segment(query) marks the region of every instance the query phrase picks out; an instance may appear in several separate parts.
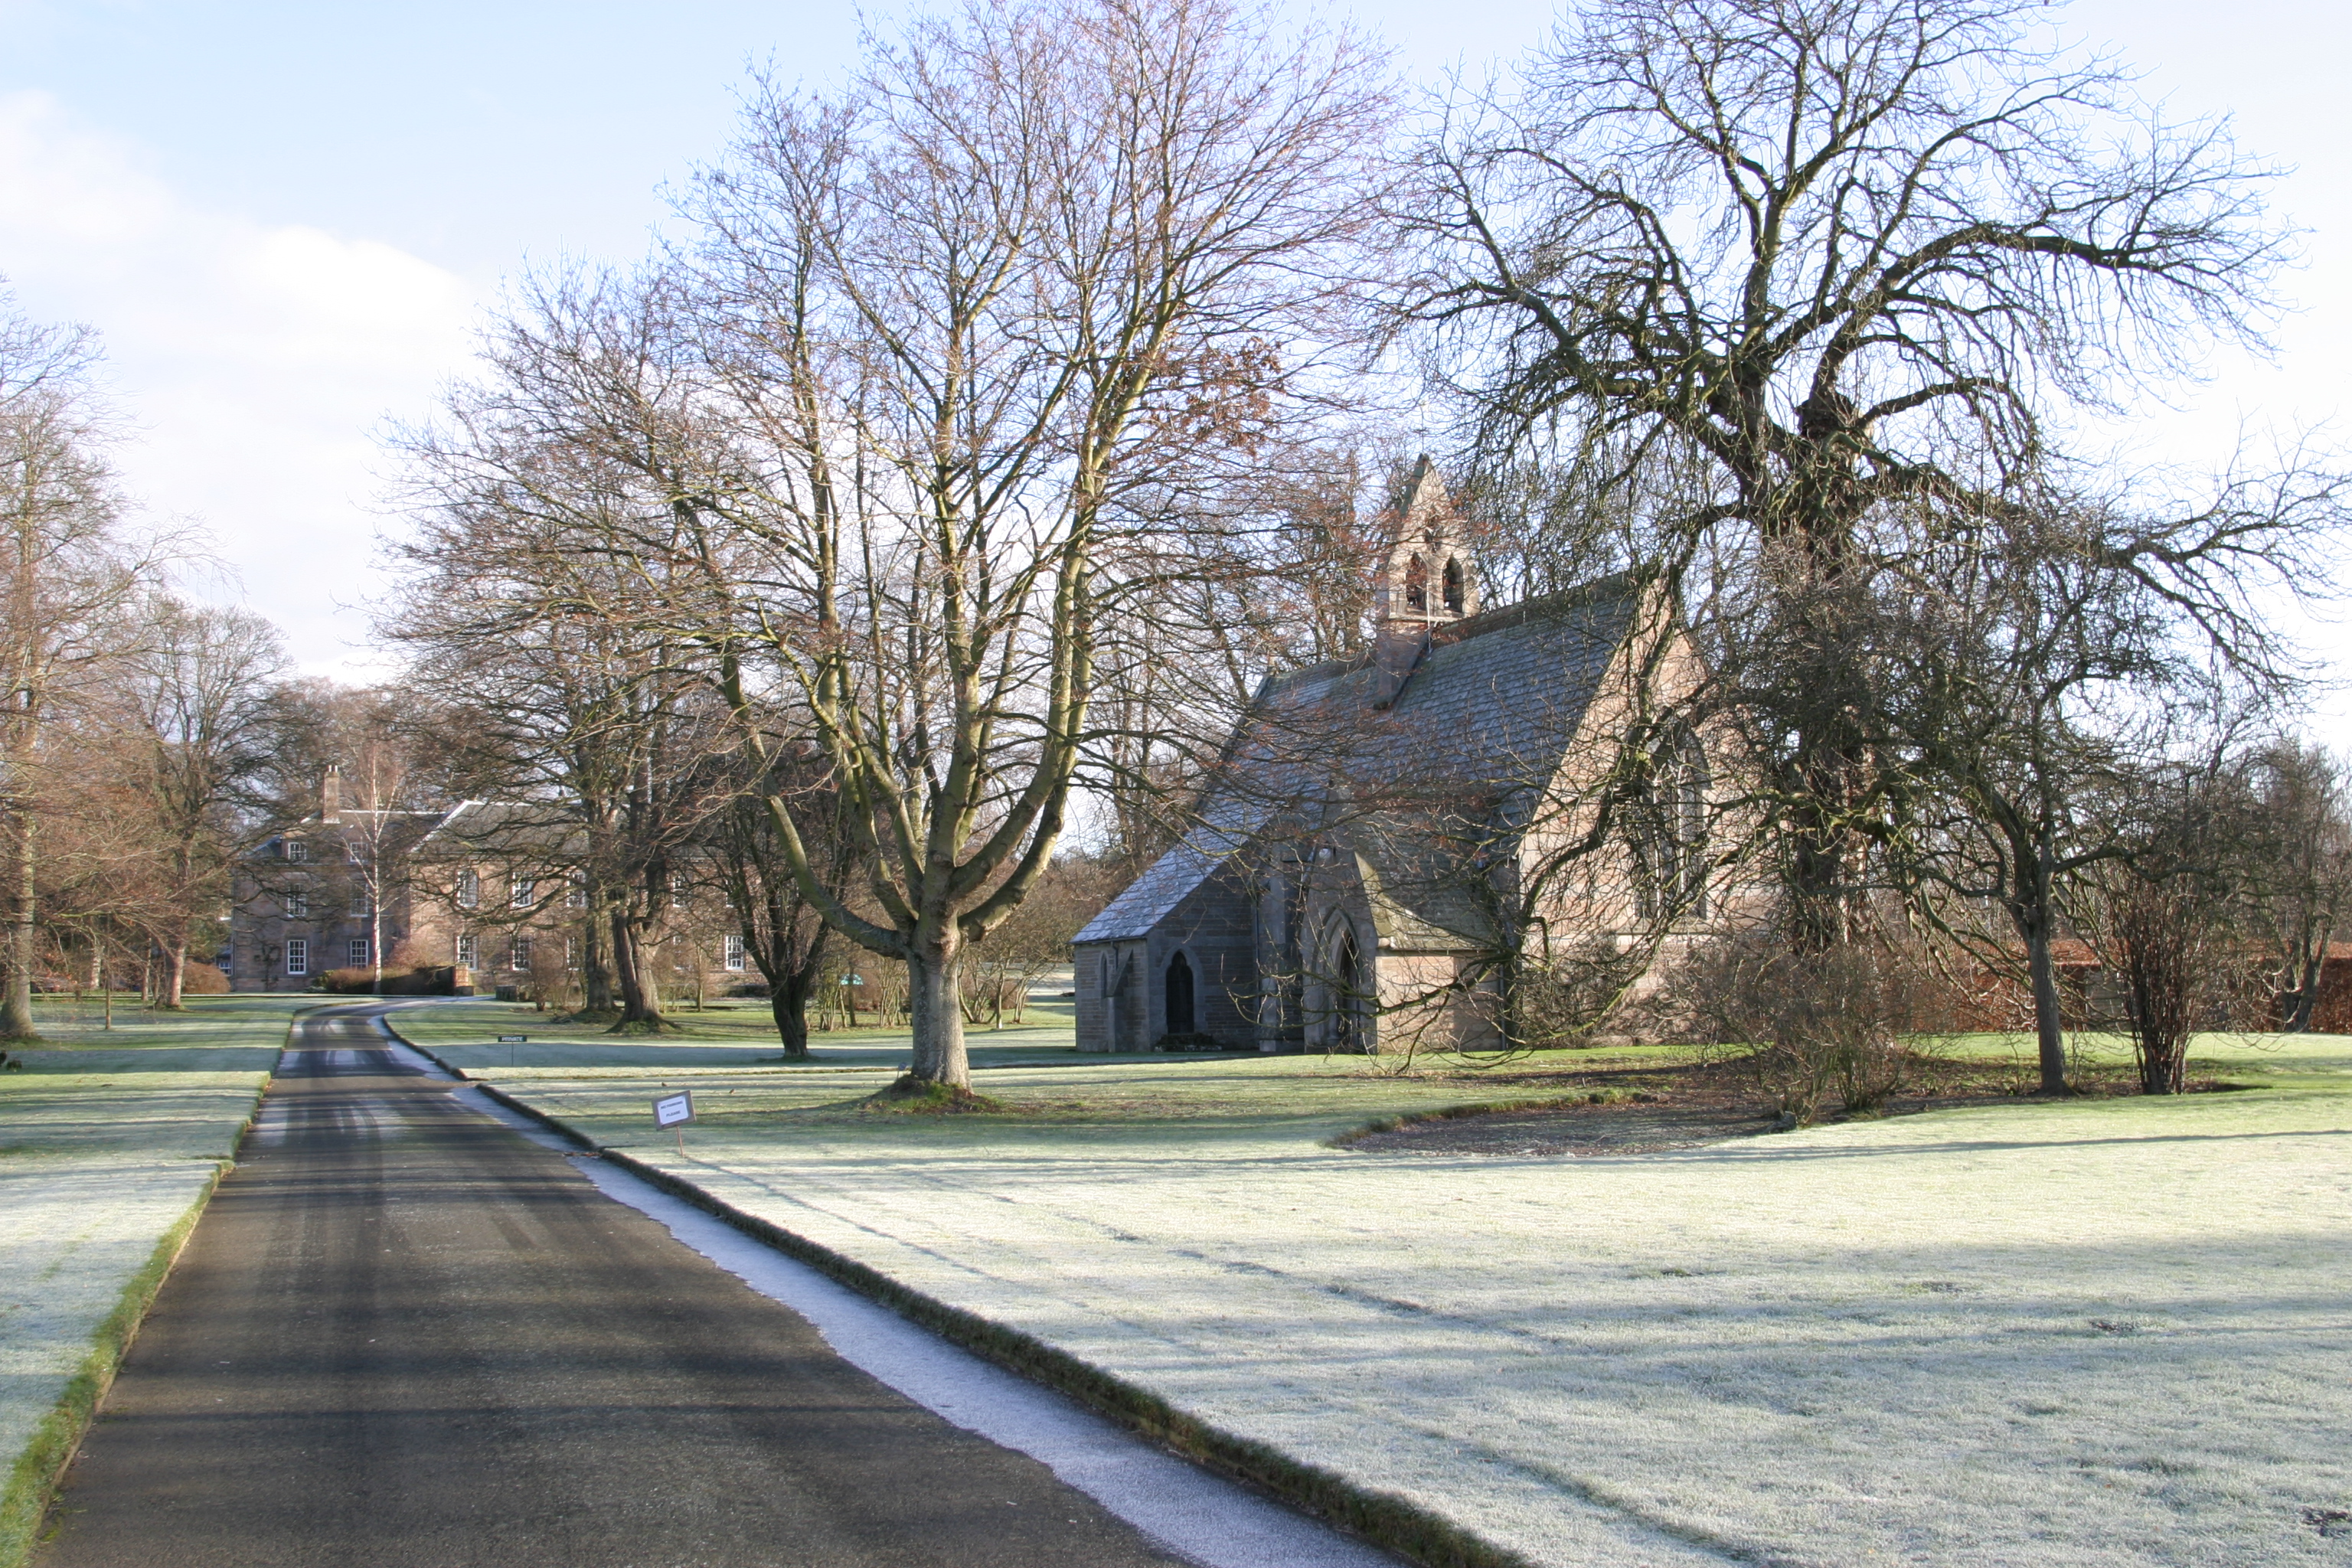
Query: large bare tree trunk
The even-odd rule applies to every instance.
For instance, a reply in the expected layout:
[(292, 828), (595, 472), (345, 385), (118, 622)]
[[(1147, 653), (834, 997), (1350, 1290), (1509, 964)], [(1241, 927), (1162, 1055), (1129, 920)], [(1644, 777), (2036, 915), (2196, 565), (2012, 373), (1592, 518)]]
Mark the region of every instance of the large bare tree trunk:
[(2052, 1096), (2067, 1093), (2063, 1016), (2048, 926), (2039, 921), (2027, 936), (2029, 978), (2035, 1014), (2040, 1092)]
[(583, 1015), (589, 1018), (608, 1018), (615, 1010), (614, 971), (608, 958), (609, 933), (614, 912), (597, 879), (592, 871), (586, 880), (587, 918), (583, 922), (583, 950), (582, 957)]
[(2009, 903), (2012, 923), (2026, 948), (2029, 984), (2034, 1013), (2041, 1093), (2054, 1096), (2068, 1093), (2063, 1013), (2052, 946), (2055, 919), (2055, 879), (2043, 846), (2011, 836), (2009, 851), (2014, 861), (2012, 879), (2018, 896)]
[(655, 948), (625, 910), (614, 910), (611, 922), (615, 973), (620, 991), (620, 1011), (612, 1032), (656, 1032), (668, 1026), (660, 1010), (658, 979), (654, 968)]
[(803, 981), (793, 984), (771, 986), (771, 1014), (785, 1055), (789, 1059), (805, 1059), (811, 1056), (806, 1009), (812, 987)]
[(13, 836), (16, 853), (6, 946), (7, 971), (4, 995), (0, 995), (0, 1040), (25, 1041), (38, 1039), (32, 1011), (32, 977), (37, 940), (34, 829), (29, 816), (20, 816)]
[[(802, 1059), (810, 1057), (807, 1007), (822, 978), (824, 961), (829, 948), (828, 929), (820, 923), (804, 947), (784, 940), (777, 944), (781, 951), (775, 955), (759, 954), (762, 973), (769, 984), (772, 1013), (786, 1058)], [(788, 918), (785, 900), (779, 889), (772, 887), (769, 903), (771, 931), (791, 933), (798, 923), (797, 912)], [(758, 931), (746, 930), (747, 945), (757, 939)]]
[(912, 1073), (920, 1079), (959, 1089), (969, 1089), (970, 1074), (960, 987), (957, 944), (951, 937), (924, 945), (908, 959), (910, 1022), (913, 1040)]
[(2317, 942), (2307, 945), (2296, 967), (2296, 983), (2287, 998), (2288, 1005), (2281, 1026), (2284, 1032), (2301, 1033), (2311, 1031), (2324, 971), (2326, 938), (2325, 932)]
[(159, 1010), (178, 1010), (184, 1007), (184, 991), (187, 955), (187, 942), (184, 933), (179, 933), (163, 945), (164, 962), (153, 1006)]

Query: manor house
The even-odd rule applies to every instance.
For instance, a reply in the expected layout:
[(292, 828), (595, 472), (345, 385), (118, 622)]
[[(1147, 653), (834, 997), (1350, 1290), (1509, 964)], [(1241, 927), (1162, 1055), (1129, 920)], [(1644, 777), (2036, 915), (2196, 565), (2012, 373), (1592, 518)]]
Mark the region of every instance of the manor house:
[[(582, 835), (562, 814), (518, 803), (472, 800), (433, 810), (375, 810), (345, 805), (339, 771), (330, 766), (322, 779), (318, 813), (257, 846), (236, 868), (226, 970), (234, 992), (309, 990), (329, 974), (370, 975), (378, 963), (401, 974), (396, 989), (553, 998), (575, 984), (588, 945), (589, 900), (581, 873)], [(670, 877), (662, 967), (666, 984), (686, 992), (724, 993), (755, 980), (736, 914), (690, 855)]]

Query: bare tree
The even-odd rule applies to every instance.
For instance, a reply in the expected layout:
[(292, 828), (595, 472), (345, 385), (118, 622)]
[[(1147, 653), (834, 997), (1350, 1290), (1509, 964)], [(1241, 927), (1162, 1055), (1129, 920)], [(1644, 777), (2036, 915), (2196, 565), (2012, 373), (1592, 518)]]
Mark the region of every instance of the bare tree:
[(140, 775), (150, 810), (168, 849), (172, 907), (158, 922), (157, 942), (164, 960), (154, 1005), (179, 1008), (192, 925), (228, 901), (233, 860), (255, 837), (252, 792), (269, 766), (268, 748), (278, 738), (270, 686), (288, 668), (276, 631), (267, 621), (245, 612), (198, 607), (161, 596), (149, 602), (142, 619), (145, 628), (126, 670), (136, 732), (144, 743)]
[[(1902, 521), (1953, 510), (1990, 515), (2053, 461), (2054, 412), (2109, 408), (2150, 376), (2183, 374), (2212, 336), (2256, 342), (2282, 249), (2257, 201), (2265, 171), (2237, 153), (2221, 124), (2168, 125), (2138, 102), (2114, 60), (2062, 58), (2035, 46), (2042, 9), (2023, 0), (1613, 0), (1574, 16), (1525, 72), (1517, 99), (1464, 109), (1428, 148), (1402, 217), (1426, 239), (1426, 268), (1406, 310), (1433, 331), (1493, 473), (1548, 469), (1552, 488), (1572, 497), (1622, 497), (1642, 523), (1636, 549), (1669, 575), (1728, 573), (1748, 586), (1739, 602), (1768, 633), (1738, 682), (1769, 746), (1799, 939), (1819, 946), (1853, 934), (1890, 800), (1873, 716), (1884, 689), (1847, 611), (1875, 558), (1916, 540)], [(2201, 610), (2239, 559), (2242, 542), (2216, 514), (2208, 528), (2116, 563)], [(2259, 621), (2222, 619), (2233, 636), (2259, 634)], [(1565, 521), (1610, 513), (1578, 502)]]
[(383, 632), (415, 649), (416, 677), (475, 716), (487, 742), (476, 762), (510, 795), (576, 822), (586, 942), (583, 1015), (610, 1016), (617, 1032), (663, 1029), (659, 963), (674, 873), (727, 801), (721, 757), (738, 743), (698, 663), (706, 647), (661, 579), (694, 515), (677, 503), (703, 452), (688, 415), (695, 385), (680, 377), (667, 288), (660, 279), (577, 273), (528, 282), (516, 308), (486, 338), (483, 380), (451, 390), (442, 425), (404, 435), (421, 531), (394, 551), (408, 582)]
[(745, 779), (708, 837), (708, 855), (732, 912), (744, 951), (768, 988), (771, 1009), (786, 1058), (805, 1058), (809, 1054), (808, 1007), (831, 972), (831, 933), (820, 912), (803, 897), (790, 858), (777, 839), (769, 802), (782, 799), (796, 826), (803, 855), (835, 898), (846, 900), (865, 877), (844, 814), (845, 807), (822, 753), (807, 741), (780, 738), (765, 748), (766, 776)]
[(144, 955), (181, 924), (187, 904), (171, 870), (174, 858), (149, 785), (151, 752), (119, 689), (113, 698), (65, 704), (44, 728), (41, 760), (45, 775), (58, 784), (39, 796), (36, 898), (39, 927), (58, 966), (72, 965), (74, 989), (97, 988), (104, 994), (107, 1027), (112, 1027), (112, 994), (121, 958)]
[(571, 486), (562, 456), (534, 446), (510, 446), (509, 384), (461, 405), (456, 431), (422, 437), (411, 448), (438, 508), (397, 554), (413, 572), (384, 631), (415, 651), (415, 677), (469, 715), (479, 743), (468, 764), (476, 783), (494, 786), (520, 807), (501, 814), (479, 854), (536, 866), (531, 906), (506, 911), (513, 921), (535, 917), (545, 900), (580, 898), (583, 944), (583, 1017), (606, 1019), (621, 1033), (663, 1029), (658, 951), (668, 917), (671, 879), (726, 796), (710, 763), (729, 738), (705, 686), (677, 662), (686, 645), (668, 646), (626, 606), (629, 596), (595, 554), (565, 542), (581, 516), (612, 501), (610, 492)]
[(2111, 805), (2131, 840), (2129, 856), (2102, 864), (2078, 900), (2112, 994), (2113, 1019), (2134, 1041), (2143, 1093), (2183, 1093), (2189, 1045), (2195, 1033), (2230, 1026), (2259, 972), (2237, 923), (2254, 838), (2254, 803), (2243, 788), (2243, 772), (2219, 748), (2202, 761), (2151, 767)]
[(1096, 692), (1095, 642), (1122, 534), (1234, 449), (1237, 429), (1288, 396), (1300, 368), (1280, 359), (1319, 340), (1314, 314), (1334, 298), (1330, 263), (1364, 231), (1367, 159), (1379, 145), (1384, 100), (1364, 52), (1345, 38), (1286, 38), (1216, 1), (1040, 0), (915, 24), (831, 100), (768, 90), (752, 106), (737, 157), (702, 184), (710, 347), (760, 482), (710, 487), (706, 579), (725, 616), (713, 644), (730, 703), (753, 711), (764, 679), (781, 683), (809, 713), (871, 865), (872, 917), (827, 890), (780, 801), (771, 814), (808, 898), (838, 931), (908, 966), (918, 1083), (960, 1089), (969, 1081), (958, 989), (961, 950), (1007, 919), (1046, 871), (1063, 831)]
[(2313, 1029), (2331, 942), (2352, 917), (2352, 795), (2337, 760), (2322, 747), (2284, 738), (2248, 759), (2257, 837), (2246, 890), (2253, 929), (2263, 936), (2280, 1026), (2292, 1033)]
[[(2064, 1016), (2053, 952), (2072, 881), (2131, 852), (2133, 827), (2090, 804), (2113, 799), (2176, 742), (2179, 724), (2221, 700), (2210, 645), (2137, 574), (2116, 564), (2163, 530), (2081, 497), (2048, 496), (2038, 504), (2004, 506), (1988, 516), (1949, 515), (1913, 529), (1914, 547), (1888, 553), (1871, 569), (1868, 612), (1847, 617), (1884, 671), (1874, 731), (1889, 776), (1881, 863), (1890, 882), (1914, 896), (1914, 909), (1995, 973), (2020, 975), (2032, 1000), (2042, 1093), (2065, 1092)], [(2237, 521), (2252, 536), (2270, 526), (2250, 511)], [(1989, 907), (2000, 914), (1990, 929), (1978, 917)]]
[(0, 989), (0, 1043), (37, 1037), (29, 997), (38, 954), (38, 826), (45, 784), (42, 751), (45, 729), (61, 712), (101, 685), (99, 675), (127, 648), (120, 624), (150, 574), (152, 561), (125, 544), (118, 527), (123, 505), (103, 456), (110, 436), (89, 384), (97, 344), (86, 330), (31, 324), (0, 299), (0, 877), (5, 879), (5, 989)]

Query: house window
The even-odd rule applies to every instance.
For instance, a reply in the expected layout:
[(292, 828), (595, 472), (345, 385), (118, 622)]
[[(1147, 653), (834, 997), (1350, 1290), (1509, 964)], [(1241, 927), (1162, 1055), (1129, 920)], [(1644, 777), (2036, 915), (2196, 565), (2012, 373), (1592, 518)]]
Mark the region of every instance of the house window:
[(362, 846), (356, 841), (347, 840), (344, 845), (346, 862), (352, 864), (360, 864), (363, 862)]
[(308, 943), (306, 939), (289, 939), (285, 944), (285, 972), (289, 977), (306, 975), (308, 971)]
[(534, 879), (527, 878), (517, 878), (512, 882), (511, 905), (517, 908), (529, 908), (534, 903), (536, 884)]
[(474, 933), (461, 933), (456, 939), (454, 962), (457, 964), (470, 968), (478, 966), (478, 939)]
[(568, 970), (577, 970), (581, 967), (580, 953), (580, 938), (575, 934), (567, 934), (565, 938), (565, 965)]
[(367, 916), (373, 913), (373, 908), (369, 889), (363, 883), (353, 887), (351, 891), (349, 913), (354, 917)]
[(289, 889), (283, 893), (281, 900), (284, 915), (289, 918), (307, 918), (310, 911), (310, 902), (307, 889)]
[(747, 951), (743, 937), (738, 933), (725, 936), (723, 943), (723, 967), (730, 972), (743, 972), (747, 966)]
[(367, 937), (350, 939), (347, 944), (348, 954), (347, 963), (352, 967), (366, 966), (370, 961), (370, 942)]
[(470, 910), (478, 907), (479, 902), (480, 880), (478, 873), (470, 868), (458, 872), (456, 888), (456, 901), (458, 907)]
[(584, 876), (574, 872), (568, 879), (566, 903), (569, 909), (585, 909), (588, 905), (588, 895)]
[(512, 938), (509, 968), (519, 971), (527, 971), (530, 965), (532, 954), (532, 939), (526, 937)]
[(668, 874), (667, 881), (671, 908), (685, 908), (688, 902), (686, 879), (683, 873), (673, 871)]
[(309, 860), (309, 846), (303, 841), (289, 839), (284, 843), (284, 858), (290, 863), (301, 863)]

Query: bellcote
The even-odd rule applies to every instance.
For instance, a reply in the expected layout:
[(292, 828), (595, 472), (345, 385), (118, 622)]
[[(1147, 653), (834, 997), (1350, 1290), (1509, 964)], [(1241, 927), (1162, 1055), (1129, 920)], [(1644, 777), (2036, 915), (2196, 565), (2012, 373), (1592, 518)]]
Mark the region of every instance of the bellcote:
[(1444, 487), (1430, 457), (1423, 456), (1416, 464), (1398, 508), (1401, 519), (1397, 541), (1374, 587), (1373, 616), (1382, 633), (1427, 628), (1475, 616), (1478, 607), (1478, 590), (1471, 557), (1454, 537), (1454, 516)]
[(1454, 539), (1455, 517), (1433, 460), (1425, 455), (1417, 462), (1398, 506), (1398, 536), (1373, 592), (1374, 644), (1371, 696), (1374, 708), (1390, 707), (1431, 645), (1435, 627), (1474, 616), (1478, 610), (1477, 584), (1469, 553)]

